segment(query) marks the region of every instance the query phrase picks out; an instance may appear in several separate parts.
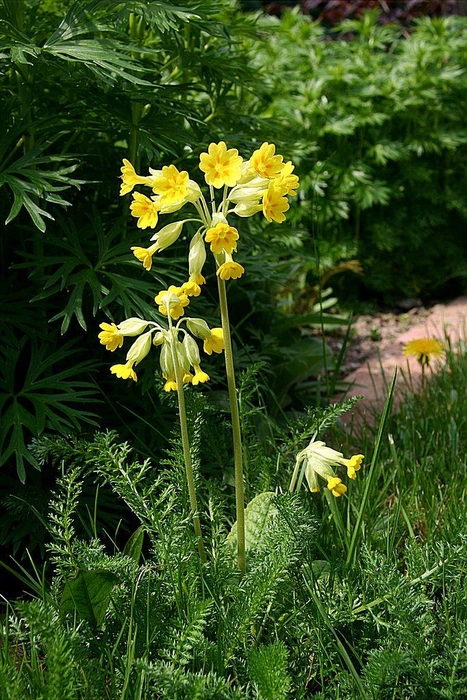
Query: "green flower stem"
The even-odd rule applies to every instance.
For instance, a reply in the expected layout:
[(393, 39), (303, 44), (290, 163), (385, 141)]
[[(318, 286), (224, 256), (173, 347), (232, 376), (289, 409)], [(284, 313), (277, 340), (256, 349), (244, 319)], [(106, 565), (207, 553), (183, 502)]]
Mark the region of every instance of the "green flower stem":
[(245, 517), (242, 448), (240, 421), (235, 379), (232, 348), (225, 281), (218, 276), (218, 285), (220, 306), (225, 352), (225, 361), (232, 425), (235, 474), (236, 507), (238, 555), (238, 566), (242, 576), (246, 572), (245, 549)]
[[(177, 354), (173, 344), (173, 338), (172, 336), (171, 351), (174, 368), (177, 387), (177, 393), (179, 408), (179, 415), (181, 434), (186, 476), (189, 494), (190, 505), (193, 515), (193, 521), (194, 529), (197, 540), (199, 554), (202, 564), (207, 562), (202, 535), (200, 521), (198, 513), (198, 508), (191, 455), (188, 432), (183, 384), (183, 379)], [(170, 329), (173, 334), (171, 318), (169, 312), (168, 316)]]

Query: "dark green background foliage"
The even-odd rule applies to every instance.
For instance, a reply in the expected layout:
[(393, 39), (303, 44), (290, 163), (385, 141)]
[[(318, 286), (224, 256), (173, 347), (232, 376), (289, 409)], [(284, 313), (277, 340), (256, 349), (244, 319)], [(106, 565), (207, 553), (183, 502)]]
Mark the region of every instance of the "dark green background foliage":
[[(368, 13), (360, 20), (349, 20), (336, 28), (335, 41), (326, 40), (325, 28), (296, 13), (288, 13), (279, 21), (272, 18), (264, 24), (273, 34), (262, 46), (256, 61), (269, 75), (263, 95), (269, 102), (268, 116), (281, 123), (287, 123), (295, 139), (305, 197), (299, 212), (301, 223), (318, 240), (323, 262), (337, 255), (356, 256), (364, 268), (359, 290), (390, 304), (404, 296), (417, 296), (427, 300), (465, 288), (467, 243), (465, 234), (467, 214), (466, 185), (466, 96), (467, 38), (465, 17), (422, 18), (413, 24), (409, 33), (396, 26), (380, 26), (377, 13)], [(337, 289), (355, 296), (355, 276), (349, 285)]]
[[(425, 299), (460, 289), (448, 280), (462, 280), (467, 268), (464, 229), (467, 209), (465, 196), (466, 24), (463, 18), (419, 20), (408, 32), (379, 24), (375, 13), (348, 22), (334, 33), (338, 41), (329, 41), (324, 29), (303, 16), (288, 13), (282, 19), (244, 14), (231, 2), (153, 2), (0, 0), (0, 218), (7, 222), (1, 240), (2, 280), (0, 414), (1, 474), (8, 499), (15, 474), (39, 490), (39, 503), (57, 474), (42, 475), (28, 444), (45, 432), (90, 434), (95, 426), (115, 428), (144, 454), (160, 458), (174, 422), (172, 401), (153, 389), (159, 380), (157, 357), (148, 357), (134, 386), (110, 376), (111, 356), (97, 343), (98, 323), (138, 314), (158, 317), (152, 299), (161, 288), (186, 278), (186, 238), (158, 256), (150, 276), (130, 254), (130, 246), (148, 241), (128, 213), (128, 198), (118, 198), (120, 160), (127, 156), (141, 171), (173, 162), (196, 177), (199, 154), (212, 141), (224, 139), (246, 157), (266, 139), (295, 164), (303, 186), (284, 225), (267, 225), (258, 218), (240, 221), (239, 261), (247, 264), (247, 276), (229, 288), (237, 367), (241, 373), (256, 368), (256, 390), (248, 392), (247, 402), (278, 420), (310, 403), (319, 403), (326, 392), (316, 378), (326, 379), (334, 361), (321, 335), (332, 324), (346, 323), (335, 311), (337, 302), (375, 296), (387, 303), (414, 293)], [(213, 415), (226, 406), (221, 358), (211, 358), (211, 387), (203, 389)], [(208, 266), (206, 291), (192, 305), (197, 314), (218, 325), (212, 270)], [(258, 440), (268, 442), (264, 419), (257, 416)], [(10, 525), (16, 511), (8, 500)], [(331, 277), (336, 297), (327, 284)]]

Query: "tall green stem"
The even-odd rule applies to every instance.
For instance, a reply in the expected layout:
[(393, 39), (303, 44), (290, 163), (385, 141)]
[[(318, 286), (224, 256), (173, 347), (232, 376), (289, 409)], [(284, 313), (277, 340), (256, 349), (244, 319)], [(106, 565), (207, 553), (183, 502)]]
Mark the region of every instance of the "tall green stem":
[(235, 477), (236, 510), (237, 528), (237, 542), (238, 566), (242, 576), (246, 571), (245, 548), (245, 531), (243, 465), (240, 420), (236, 387), (231, 338), (225, 281), (218, 277), (218, 287), (225, 351), (225, 361), (231, 416), (232, 424)]
[(183, 379), (177, 354), (174, 344), (175, 339), (171, 321), (170, 313), (168, 313), (169, 326), (172, 334), (171, 343), (171, 351), (174, 368), (177, 387), (177, 393), (179, 408), (179, 418), (187, 484), (189, 493), (190, 505), (193, 515), (193, 521), (194, 529), (197, 540), (199, 555), (203, 564), (207, 561), (202, 536), (200, 521), (198, 513), (198, 508), (191, 455), (186, 414), (185, 400), (183, 388)]

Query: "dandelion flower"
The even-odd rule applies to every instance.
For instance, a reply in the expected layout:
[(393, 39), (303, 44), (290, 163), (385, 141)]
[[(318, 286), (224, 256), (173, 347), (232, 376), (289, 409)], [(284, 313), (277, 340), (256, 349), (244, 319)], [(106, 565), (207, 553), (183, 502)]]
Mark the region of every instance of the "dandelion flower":
[(442, 342), (432, 338), (422, 338), (409, 341), (403, 347), (403, 356), (414, 356), (422, 366), (428, 365), (432, 359), (439, 359), (445, 352), (445, 348)]

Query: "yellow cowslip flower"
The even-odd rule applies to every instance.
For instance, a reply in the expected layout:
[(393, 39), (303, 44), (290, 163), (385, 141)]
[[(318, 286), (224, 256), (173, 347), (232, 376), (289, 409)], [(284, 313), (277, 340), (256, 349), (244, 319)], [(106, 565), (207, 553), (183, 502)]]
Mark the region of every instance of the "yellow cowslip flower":
[(238, 263), (230, 259), (225, 262), (219, 266), (216, 273), (222, 280), (237, 279), (243, 275), (245, 271), (243, 267)]
[(165, 380), (167, 380), (165, 383), (163, 388), (165, 392), (176, 391), (177, 389), (177, 384), (175, 380), (175, 375), (167, 376), (163, 375)]
[(243, 201), (238, 203), (231, 211), (237, 215), (243, 218), (250, 217), (259, 212), (263, 210), (263, 205), (260, 203), (248, 201)]
[(198, 385), (199, 383), (203, 383), (208, 382), (210, 378), (208, 374), (201, 370), (201, 369), (199, 365), (195, 365), (194, 367), (195, 371), (195, 375), (192, 379), (192, 384), (194, 385)]
[(123, 182), (120, 188), (120, 196), (127, 194), (133, 190), (134, 186), (138, 184), (149, 185), (153, 178), (140, 176), (136, 174), (134, 167), (127, 159), (123, 159), (123, 165), (120, 170), (122, 174), (121, 178)]
[(350, 459), (342, 459), (340, 463), (347, 467), (347, 476), (354, 480), (357, 478), (356, 471), (360, 470), (361, 466), (364, 456), (360, 454), (352, 456)]
[(126, 379), (131, 379), (136, 382), (137, 381), (137, 377), (136, 373), (133, 369), (134, 361), (127, 361), (127, 364), (119, 364), (111, 366), (110, 371), (114, 374), (119, 378)]
[(181, 288), (184, 293), (188, 296), (199, 296), (201, 292), (201, 285), (206, 283), (206, 279), (200, 274), (190, 274), (189, 280), (187, 282), (183, 283)]
[(263, 197), (263, 213), (268, 222), (275, 221), (278, 223), (282, 223), (286, 218), (284, 214), (289, 208), (289, 203), (285, 196), (283, 196), (281, 190), (275, 187), (274, 181), (272, 181)]
[(151, 348), (152, 342), (152, 330), (151, 330), (139, 336), (130, 347), (127, 354), (126, 358), (127, 362), (138, 364), (146, 357), (149, 352)]
[(347, 487), (342, 483), (341, 479), (337, 477), (334, 477), (328, 480), (327, 487), (336, 498), (346, 493)]
[(229, 254), (236, 249), (239, 236), (238, 231), (227, 223), (219, 222), (214, 227), (207, 229), (205, 237), (205, 241), (211, 244), (210, 248), (213, 253), (219, 254), (223, 251)]
[(112, 352), (121, 347), (122, 347), (124, 340), (124, 336), (119, 330), (115, 323), (110, 324), (105, 322), (98, 325), (103, 331), (97, 335), (102, 345), (105, 345), (106, 349)]
[(200, 153), (200, 170), (205, 173), (205, 177), (206, 183), (218, 189), (224, 186), (234, 187), (241, 175), (241, 166), (243, 161), (242, 157), (238, 155), (237, 149), (227, 149), (225, 142), (222, 141), (217, 144), (211, 143), (208, 148), (208, 153)]
[(175, 165), (163, 166), (161, 176), (153, 179), (152, 187), (153, 191), (156, 195), (160, 195), (160, 202), (164, 205), (171, 206), (185, 201), (188, 195), (188, 186), (189, 176), (187, 171), (178, 171)]
[(409, 341), (403, 346), (403, 356), (414, 356), (422, 366), (428, 365), (431, 360), (440, 358), (445, 352), (445, 347), (443, 343), (433, 338), (422, 338)]
[(299, 180), (298, 176), (293, 174), (294, 166), (291, 161), (288, 161), (283, 167), (278, 177), (274, 179), (274, 186), (281, 192), (282, 196), (288, 195), (293, 196), (297, 195), (295, 190), (299, 188)]
[(210, 330), (210, 335), (204, 339), (203, 346), (204, 352), (210, 356), (213, 352), (221, 354), (224, 349), (224, 345), (223, 328), (214, 328)]
[(279, 175), (283, 167), (283, 157), (280, 155), (275, 155), (275, 145), (264, 142), (260, 148), (253, 153), (250, 160), (250, 167), (254, 169), (261, 177), (271, 179)]
[(348, 459), (344, 457), (342, 453), (332, 448), (326, 446), (325, 442), (312, 440), (306, 448), (297, 455), (296, 466), (304, 465), (304, 475), (307, 481), (310, 491), (315, 492), (320, 491), (318, 476), (328, 482), (328, 487), (335, 497), (342, 495), (347, 490), (345, 486), (337, 476), (332, 466), (340, 465), (346, 466), (348, 477), (352, 479), (356, 479), (356, 471), (360, 469), (364, 456), (360, 454), (355, 455)]
[(170, 316), (175, 320), (179, 319), (184, 313), (184, 309), (189, 303), (189, 297), (183, 292), (181, 288), (172, 285), (166, 290), (162, 290), (155, 298), (155, 303), (158, 304), (160, 313), (168, 316), (168, 309), (170, 309)]
[(148, 271), (150, 271), (152, 266), (152, 258), (159, 248), (158, 242), (147, 248), (136, 246), (132, 246), (131, 250), (133, 254), (139, 261), (143, 263), (143, 267)]
[(131, 215), (138, 219), (137, 224), (138, 227), (144, 229), (149, 227), (153, 229), (157, 225), (160, 205), (155, 201), (138, 192), (133, 192), (133, 200), (130, 205)]

